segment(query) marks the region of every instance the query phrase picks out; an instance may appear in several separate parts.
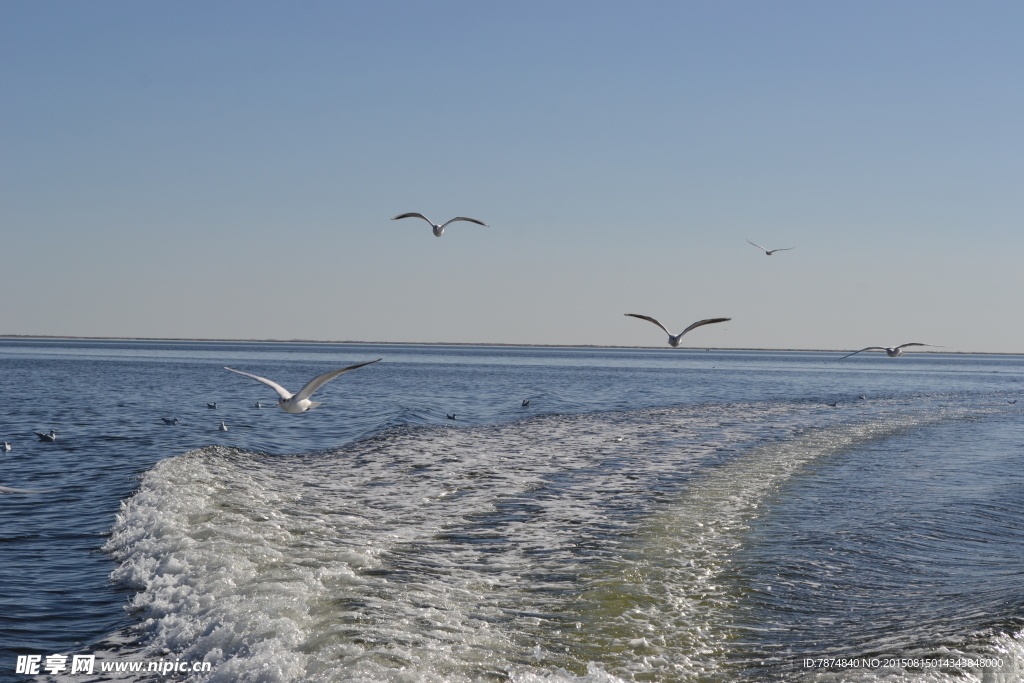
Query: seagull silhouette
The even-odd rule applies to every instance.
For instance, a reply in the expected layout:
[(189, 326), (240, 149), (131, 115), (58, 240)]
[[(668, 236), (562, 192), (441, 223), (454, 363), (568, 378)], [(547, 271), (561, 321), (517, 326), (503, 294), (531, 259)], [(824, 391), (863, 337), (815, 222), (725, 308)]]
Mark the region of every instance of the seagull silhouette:
[(172, 419), (170, 418), (159, 418), (167, 425), (175, 425), (179, 424), (180, 420), (176, 417)]
[(319, 406), (322, 402), (313, 402), (308, 399), (317, 389), (325, 383), (346, 372), (380, 361), (380, 357), (375, 360), (332, 371), (318, 376), (309, 381), (297, 394), (293, 394), (277, 383), (265, 378), (230, 368), (225, 366), (224, 369), (252, 378), (273, 388), (282, 399), (277, 404), (286, 412), (295, 414), (304, 412)]
[(37, 432), (33, 432), (38, 436), (40, 441), (49, 442), (56, 442), (57, 438), (55, 430), (51, 429), (49, 433)]
[(856, 354), (870, 350), (878, 350), (885, 351), (889, 357), (897, 357), (904, 354), (903, 348), (914, 346), (934, 346), (934, 345), (919, 343), (907, 343), (896, 347), (879, 347), (877, 346), (867, 347), (846, 355), (837, 360), (842, 360)]
[(624, 314), (627, 316), (633, 317), (648, 321), (660, 327), (669, 337), (668, 344), (673, 347), (678, 347), (682, 337), (692, 330), (704, 325), (719, 323), (731, 320), (731, 318), (715, 318), (702, 320), (694, 323), (677, 335), (673, 335), (665, 326), (653, 317), (637, 314)]
[(211, 403), (207, 402), (207, 408), (210, 409), (216, 409), (218, 405), (218, 403), (214, 402), (215, 403)]
[(795, 249), (793, 248), (786, 248), (769, 250), (748, 240), (745, 240), (750, 244), (764, 251), (767, 256), (770, 256), (776, 252), (781, 251)]
[(521, 406), (524, 407), (529, 407), (531, 402), (528, 398), (527, 400), (523, 400)]
[(454, 414), (446, 414), (447, 419), (452, 420), (456, 420), (456, 414), (452, 413)]
[(420, 213), (413, 212), (397, 215), (390, 220), (395, 220), (413, 217), (421, 218), (427, 222), (432, 226), (433, 234), (437, 237), (442, 237), (445, 227), (451, 223), (458, 221), (465, 221), (488, 227), (488, 224), (476, 219), (467, 217), (456, 217), (440, 225), (434, 223), (424, 215)]

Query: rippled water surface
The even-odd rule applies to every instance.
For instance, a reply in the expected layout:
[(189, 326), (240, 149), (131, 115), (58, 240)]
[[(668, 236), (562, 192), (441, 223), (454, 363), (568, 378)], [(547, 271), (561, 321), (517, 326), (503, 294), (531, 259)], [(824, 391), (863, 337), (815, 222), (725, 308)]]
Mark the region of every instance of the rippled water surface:
[[(57, 491), (0, 495), (0, 680), (14, 680), (17, 655), (92, 653), (102, 662), (207, 661), (209, 673), (67, 675), (54, 680), (332, 681), (1024, 681), (1024, 400), (1024, 357), (920, 354), (893, 359), (869, 353), (842, 361), (827, 353), (300, 344), (0, 340), (0, 440), (9, 440), (0, 485)], [(317, 391), (323, 406), (300, 416), (279, 411), (271, 388), (221, 369), (226, 365), (274, 379), (294, 391), (317, 373), (379, 357), (384, 361), (346, 374)], [(860, 666), (823, 669), (805, 665), (821, 658), (861, 660)], [(31, 433), (53, 428), (59, 441), (42, 444)]]

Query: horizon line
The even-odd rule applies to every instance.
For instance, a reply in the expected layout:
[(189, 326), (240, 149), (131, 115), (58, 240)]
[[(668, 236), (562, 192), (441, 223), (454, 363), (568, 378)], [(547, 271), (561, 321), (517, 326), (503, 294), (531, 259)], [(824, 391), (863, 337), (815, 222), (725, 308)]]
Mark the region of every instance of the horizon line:
[[(492, 342), (417, 342), (383, 341), (291, 339), (186, 338), (176, 337), (152, 337), (49, 335), (0, 334), (0, 339), (54, 339), (110, 341), (151, 341), (196, 342), (271, 343), (347, 344), (372, 345), (447, 346), (484, 346), (540, 348), (587, 348), (610, 349), (661, 349), (663, 346), (641, 346), (578, 344), (543, 344)], [(823, 352), (846, 353), (849, 349), (821, 349), (742, 347), (716, 347), (697, 346), (693, 347), (677, 347), (686, 350), (697, 350), (701, 348), (719, 351), (778, 351), (801, 352)], [(913, 353), (941, 353), (963, 355), (1024, 355), (1024, 352), (943, 351), (917, 351)]]

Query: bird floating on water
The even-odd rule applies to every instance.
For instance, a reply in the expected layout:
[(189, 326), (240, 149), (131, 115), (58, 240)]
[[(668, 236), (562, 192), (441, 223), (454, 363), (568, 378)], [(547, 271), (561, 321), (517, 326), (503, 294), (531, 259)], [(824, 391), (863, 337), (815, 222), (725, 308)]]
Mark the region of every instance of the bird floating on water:
[(55, 430), (51, 429), (49, 433), (37, 432), (33, 432), (38, 436), (40, 441), (49, 442), (54, 442), (57, 440), (57, 436)]
[(11, 445), (8, 442), (4, 441), (6, 442), (2, 442), (2, 449), (4, 452), (8, 452), (12, 449)]
[(673, 335), (662, 323), (652, 317), (638, 314), (624, 314), (627, 316), (633, 317), (648, 321), (660, 327), (669, 337), (668, 344), (673, 347), (678, 347), (681, 339), (685, 334), (698, 327), (705, 325), (724, 322), (731, 320), (731, 318), (715, 318), (702, 320), (694, 323), (677, 335)]
[(261, 403), (258, 401), (257, 400), (254, 407), (257, 409), (261, 409), (262, 407)]
[(295, 414), (304, 412), (319, 406), (322, 402), (313, 402), (308, 399), (317, 389), (325, 383), (346, 372), (380, 361), (380, 357), (375, 360), (332, 371), (318, 376), (308, 382), (297, 394), (293, 394), (277, 383), (265, 378), (230, 368), (225, 366), (224, 369), (252, 378), (273, 388), (282, 399), (276, 404), (286, 412)]
[(167, 425), (178, 425), (180, 422), (178, 418), (176, 417), (172, 419), (170, 418), (163, 418), (162, 416), (161, 420)]
[(750, 244), (764, 251), (767, 256), (771, 256), (774, 253), (780, 251), (791, 250), (795, 248), (784, 248), (769, 250), (757, 244), (750, 241), (751, 240), (745, 240)]
[(447, 419), (452, 420), (456, 420), (456, 414), (452, 413), (454, 414), (446, 414)]
[(895, 347), (879, 347), (877, 346), (867, 347), (846, 355), (837, 360), (841, 360), (865, 351), (876, 350), (885, 351), (889, 357), (897, 357), (903, 354), (906, 347), (917, 346), (935, 346), (930, 344), (918, 343), (908, 343)]
[(218, 403), (214, 402), (215, 403), (209, 403), (208, 401), (207, 405), (207, 409), (215, 409), (218, 407)]
[(460, 221), (465, 221), (488, 227), (488, 224), (476, 219), (467, 217), (456, 217), (440, 225), (434, 223), (424, 215), (420, 213), (413, 212), (397, 215), (390, 220), (396, 220), (411, 217), (415, 217), (423, 219), (432, 226), (433, 234), (437, 237), (441, 237), (446, 226), (453, 222)]
[[(1017, 399), (1009, 400), (1008, 398), (1008, 403), (1012, 405), (1013, 405), (1017, 403)], [(9, 444), (7, 450), (10, 450)]]
[(528, 399), (524, 400), (523, 399), (521, 406), (524, 407), (529, 407), (531, 401)]
[(837, 399), (832, 401), (825, 401), (825, 405), (832, 407), (837, 407), (838, 403)]
[(221, 421), (221, 422), (218, 428), (218, 431), (228, 431), (228, 428), (224, 421)]

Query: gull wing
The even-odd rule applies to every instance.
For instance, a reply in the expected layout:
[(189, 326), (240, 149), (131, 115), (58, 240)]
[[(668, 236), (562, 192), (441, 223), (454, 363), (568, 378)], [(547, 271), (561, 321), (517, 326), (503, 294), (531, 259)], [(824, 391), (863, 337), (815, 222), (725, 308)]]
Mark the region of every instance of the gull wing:
[(895, 348), (897, 349), (901, 349), (906, 347), (915, 346), (932, 346), (932, 345), (921, 343), (905, 343)]
[(420, 213), (414, 212), (409, 213), (405, 213), (395, 216), (390, 220), (396, 220), (411, 217), (417, 217), (422, 219), (429, 223), (432, 227), (434, 225), (426, 216)]
[(4, 486), (0, 486), (0, 494), (25, 493), (25, 494), (46, 493), (56, 491), (57, 489), (38, 490), (28, 489), (23, 489)]
[(781, 248), (779, 249), (775, 249), (770, 253), (773, 253), (778, 251), (791, 250), (795, 248)]
[(306, 384), (296, 395), (297, 400), (307, 399), (321, 386), (325, 383), (344, 373), (382, 360), (383, 359), (379, 358), (378, 359), (329, 372), (316, 377)]
[(874, 346), (876, 347), (866, 347), (842, 357), (837, 360), (841, 360), (857, 354), (864, 351), (871, 350), (879, 350), (886, 351), (885, 347), (880, 347)]
[(482, 226), (489, 227), (489, 225), (483, 222), (473, 218), (465, 217), (456, 217), (444, 223), (441, 227), (443, 228), (449, 224), (453, 222), (460, 221), (465, 221), (477, 224)]
[(707, 319), (696, 322), (692, 324), (683, 331), (679, 336), (681, 337), (690, 331), (696, 328), (701, 326), (710, 324), (719, 323), (731, 320), (731, 318), (715, 318), (711, 319)]
[(240, 371), (224, 366), (224, 369), (249, 377), (265, 384), (273, 388), (283, 400), (287, 400), (293, 396), (290, 392), (280, 385), (268, 379), (248, 373)]
[(767, 249), (757, 244), (752, 242), (748, 239), (747, 242), (756, 247), (766, 252), (767, 254), (768, 250)]
[(638, 314), (624, 314), (624, 315), (637, 318), (648, 321), (660, 327), (667, 334), (671, 337), (672, 335), (671, 331), (670, 333), (667, 328), (657, 320), (652, 317), (647, 316)]

